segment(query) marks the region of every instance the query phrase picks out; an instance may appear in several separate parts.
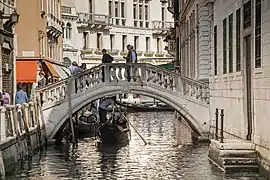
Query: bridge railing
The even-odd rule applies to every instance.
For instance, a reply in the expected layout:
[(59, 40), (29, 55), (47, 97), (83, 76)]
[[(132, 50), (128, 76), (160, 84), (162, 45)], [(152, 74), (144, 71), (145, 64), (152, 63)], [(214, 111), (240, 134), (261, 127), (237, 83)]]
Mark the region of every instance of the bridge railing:
[(42, 105), (46, 104), (55, 103), (66, 98), (68, 90), (72, 94), (77, 94), (83, 91), (87, 91), (88, 89), (96, 86), (100, 84), (128, 82), (143, 86), (150, 83), (160, 87), (171, 91), (177, 93), (197, 99), (197, 100), (205, 103), (209, 103), (209, 87), (207, 84), (188, 78), (182, 76), (174, 72), (166, 70), (166, 69), (149, 64), (143, 63), (132, 64), (120, 63), (114, 63), (110, 64), (102, 64), (98, 66), (92, 68), (81, 73), (77, 74), (58, 82), (37, 90), (37, 93), (40, 94), (42, 101)]
[(32, 130), (37, 128), (41, 128), (45, 124), (41, 121), (42, 113), (40, 103), (39, 105), (37, 101), (35, 102), (30, 102), (25, 104), (19, 105), (9, 105), (1, 106), (0, 109), (0, 141), (4, 141), (8, 139), (8, 138), (20, 136), (26, 133), (28, 133)]

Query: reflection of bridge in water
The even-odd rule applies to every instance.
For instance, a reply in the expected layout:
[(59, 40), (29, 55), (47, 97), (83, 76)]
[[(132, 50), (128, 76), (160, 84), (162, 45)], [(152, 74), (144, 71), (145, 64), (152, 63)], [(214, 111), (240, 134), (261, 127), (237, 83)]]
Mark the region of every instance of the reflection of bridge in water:
[[(61, 81), (40, 89), (36, 91), (42, 98), (43, 103), (42, 105), (48, 138), (53, 138), (58, 131), (65, 123), (69, 116), (68, 109), (68, 93), (71, 93), (72, 107), (71, 107), (73, 114), (90, 103), (102, 97), (126, 93), (133, 93), (157, 99), (167, 104), (172, 107), (181, 114), (182, 117), (190, 124), (193, 129), (201, 135), (209, 131), (208, 125), (209, 117), (209, 88), (206, 84), (181, 76), (178, 74), (156, 66), (148, 64), (114, 64), (104, 64), (85, 71), (81, 74), (77, 74)], [(127, 69), (137, 69), (136, 73), (131, 73), (131, 81), (127, 82)], [(105, 82), (102, 82), (102, 69), (105, 70), (104, 76)]]

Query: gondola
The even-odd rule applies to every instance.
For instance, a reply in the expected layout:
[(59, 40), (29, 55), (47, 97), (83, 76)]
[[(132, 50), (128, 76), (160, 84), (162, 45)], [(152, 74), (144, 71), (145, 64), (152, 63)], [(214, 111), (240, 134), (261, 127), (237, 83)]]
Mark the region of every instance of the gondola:
[(100, 140), (101, 143), (104, 144), (110, 145), (121, 144), (125, 144), (129, 142), (130, 130), (129, 123), (122, 117), (118, 115), (113, 115), (106, 123), (100, 126), (97, 132), (97, 135)]
[(97, 117), (95, 114), (90, 114), (89, 116), (83, 115), (82, 115), (78, 118), (77, 127), (77, 134), (78, 138), (84, 138), (95, 137), (99, 124)]

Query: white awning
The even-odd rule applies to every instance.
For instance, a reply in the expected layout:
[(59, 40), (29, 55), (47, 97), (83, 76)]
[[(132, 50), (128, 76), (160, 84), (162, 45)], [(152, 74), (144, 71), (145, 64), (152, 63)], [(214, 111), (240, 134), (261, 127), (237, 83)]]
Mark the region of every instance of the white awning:
[(68, 71), (69, 70), (65, 71), (64, 68), (66, 68), (56, 64), (52, 64), (54, 68), (57, 72), (62, 80), (63, 79), (64, 79), (68, 77), (70, 75), (67, 73)]

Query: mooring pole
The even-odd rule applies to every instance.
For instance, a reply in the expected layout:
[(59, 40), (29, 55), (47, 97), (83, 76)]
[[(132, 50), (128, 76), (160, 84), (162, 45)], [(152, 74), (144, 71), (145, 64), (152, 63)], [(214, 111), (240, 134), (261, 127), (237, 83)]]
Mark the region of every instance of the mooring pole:
[(71, 88), (72, 82), (71, 84), (72, 80), (73, 79), (69, 79), (68, 84), (68, 104), (69, 116), (70, 126), (72, 134), (72, 141), (74, 145), (76, 142), (74, 127), (72, 115), (72, 109), (71, 94), (72, 86)]
[(219, 116), (218, 112), (219, 112), (217, 108), (216, 107), (216, 112), (215, 113), (216, 117), (215, 122), (215, 139), (218, 140), (218, 114)]

